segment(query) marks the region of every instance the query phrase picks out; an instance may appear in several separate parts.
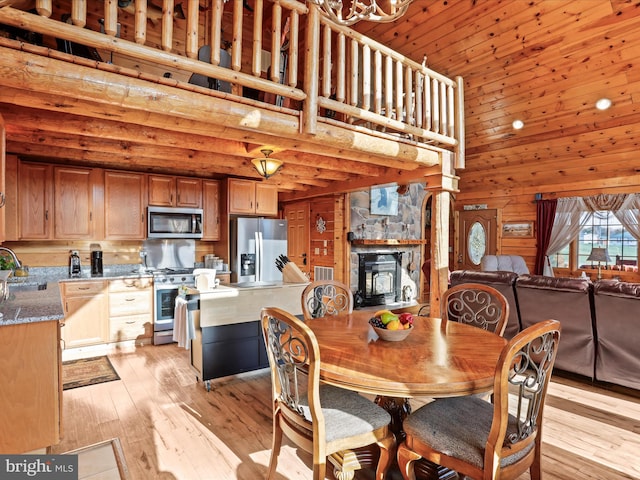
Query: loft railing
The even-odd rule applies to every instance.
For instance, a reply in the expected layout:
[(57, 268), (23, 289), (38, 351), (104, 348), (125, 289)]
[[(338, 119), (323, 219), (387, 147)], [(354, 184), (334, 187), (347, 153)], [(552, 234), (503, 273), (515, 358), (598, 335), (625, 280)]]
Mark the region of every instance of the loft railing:
[[(84, 0), (72, 0), (67, 4), (70, 11), (67, 22), (49, 19), (53, 15), (52, 0), (36, 0), (37, 15), (7, 7), (0, 7), (0, 23), (75, 43), (140, 62), (156, 65), (188, 76), (196, 74), (232, 85), (230, 93), (239, 99), (251, 91), (253, 100), (301, 117), (303, 133), (314, 134), (320, 121), (434, 145), (456, 152), (456, 167), (464, 167), (464, 146), (463, 87), (461, 78), (450, 79), (348, 28), (336, 25), (321, 15), (317, 6), (292, 0), (256, 0), (250, 8), (244, 0), (230, 0), (232, 12), (224, 12), (225, 0), (210, 0), (210, 8), (201, 11), (198, 0), (185, 0), (176, 6), (173, 0), (162, 0), (162, 11), (146, 0), (136, 0), (127, 7), (119, 7), (119, 0), (105, 0), (101, 3)], [(174, 36), (177, 10), (184, 25), (184, 39)], [(201, 45), (225, 46), (210, 49), (210, 56), (203, 61), (198, 59)], [(148, 31), (149, 20), (153, 20), (161, 28)], [(122, 33), (119, 21), (133, 27)], [(226, 93), (206, 92), (231, 98)], [(230, 57), (228, 64), (224, 66), (223, 56)], [(225, 43), (224, 32), (232, 38)]]

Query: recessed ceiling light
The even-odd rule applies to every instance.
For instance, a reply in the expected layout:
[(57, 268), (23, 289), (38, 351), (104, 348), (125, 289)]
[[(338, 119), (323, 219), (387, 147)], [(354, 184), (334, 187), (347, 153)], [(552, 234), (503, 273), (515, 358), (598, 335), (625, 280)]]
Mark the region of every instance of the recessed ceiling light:
[(517, 130), (522, 129), (524, 125), (523, 121), (519, 120), (514, 120), (512, 124), (513, 128)]
[(611, 107), (612, 103), (611, 99), (605, 98), (600, 98), (596, 103), (596, 108), (600, 110), (605, 110)]

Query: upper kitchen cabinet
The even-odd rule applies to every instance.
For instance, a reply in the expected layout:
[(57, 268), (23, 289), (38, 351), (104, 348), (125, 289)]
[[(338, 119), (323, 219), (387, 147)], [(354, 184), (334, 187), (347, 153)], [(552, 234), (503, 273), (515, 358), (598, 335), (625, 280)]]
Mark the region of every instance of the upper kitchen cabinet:
[(18, 168), (19, 186), (18, 190), (19, 222), (19, 238), (23, 240), (44, 240), (53, 238), (52, 226), (53, 222), (53, 165), (38, 163), (20, 162)]
[(146, 178), (145, 174), (120, 171), (105, 171), (105, 199), (104, 204), (105, 226), (105, 238), (115, 240), (144, 240), (146, 236), (145, 222), (146, 194)]
[[(100, 238), (103, 234), (101, 227), (102, 223), (102, 209), (97, 209), (94, 203), (98, 196), (103, 194), (103, 172), (99, 169), (55, 166), (54, 171), (54, 209), (55, 215), (54, 238), (59, 239), (87, 239)], [(103, 199), (99, 199), (101, 204)]]
[(183, 207), (202, 208), (202, 180), (195, 178), (166, 176), (164, 175), (148, 175), (148, 201), (149, 205), (172, 207)]
[(237, 179), (230, 178), (228, 181), (228, 214), (277, 216), (278, 212), (278, 194), (277, 187), (274, 185), (257, 182), (251, 180)]
[(202, 182), (203, 206), (203, 240), (216, 241), (220, 239), (220, 185), (219, 181), (213, 180), (205, 180)]

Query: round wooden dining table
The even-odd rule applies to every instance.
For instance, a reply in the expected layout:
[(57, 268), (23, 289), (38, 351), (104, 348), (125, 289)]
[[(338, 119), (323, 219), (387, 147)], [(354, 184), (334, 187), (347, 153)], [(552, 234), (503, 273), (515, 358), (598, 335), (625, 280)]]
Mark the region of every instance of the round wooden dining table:
[(499, 356), (506, 343), (504, 338), (473, 326), (429, 317), (415, 317), (413, 330), (406, 339), (398, 342), (385, 341), (379, 338), (368, 322), (374, 312), (361, 310), (352, 313), (318, 318), (306, 322), (316, 336), (320, 349), (321, 366), (320, 377), (326, 383), (360, 392), (392, 397), (446, 397), (459, 396), (490, 391), (493, 386), (494, 374)]
[[(374, 312), (361, 310), (352, 313), (307, 320), (307, 324), (315, 334), (320, 350), (320, 377), (323, 382), (359, 392), (376, 395), (376, 403), (388, 410), (392, 417), (391, 428), (399, 442), (405, 439), (401, 421), (411, 412), (409, 397), (452, 397), (488, 392), (492, 390), (497, 361), (507, 340), (497, 335), (474, 326), (428, 317), (415, 317), (413, 330), (406, 339), (396, 342), (381, 340), (368, 322)], [(417, 478), (446, 480), (457, 478), (456, 472), (424, 460), (415, 465)], [(356, 465), (366, 464), (372, 453), (366, 449), (350, 451), (341, 459), (343, 465), (349, 463)]]

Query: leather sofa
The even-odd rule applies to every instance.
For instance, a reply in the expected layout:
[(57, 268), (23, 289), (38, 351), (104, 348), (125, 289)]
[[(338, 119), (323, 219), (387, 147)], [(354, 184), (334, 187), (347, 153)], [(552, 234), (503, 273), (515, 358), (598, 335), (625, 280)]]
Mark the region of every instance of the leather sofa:
[(594, 292), (594, 299), (597, 339), (597, 353), (595, 369), (595, 375), (597, 380), (616, 384), (640, 390), (640, 283), (631, 283), (608, 280), (601, 280), (595, 283)]
[(585, 376), (593, 379), (596, 354), (596, 344), (594, 330), (593, 307), (593, 285), (588, 278), (563, 278), (532, 275), (522, 275), (515, 281), (515, 288), (520, 311), (521, 328), (525, 329), (545, 319), (555, 319), (561, 321), (562, 329), (555, 368)]
[(504, 295), (509, 305), (509, 316), (503, 336), (508, 339), (513, 338), (521, 329), (518, 310), (518, 306), (514, 288), (515, 282), (518, 277), (517, 273), (505, 271), (485, 271), (459, 270), (451, 273), (450, 280), (450, 285), (453, 286), (464, 283), (477, 283), (486, 284), (493, 287)]
[[(507, 328), (508, 336), (512, 337), (518, 331), (542, 320), (551, 318), (559, 320), (563, 326), (555, 368), (564, 371), (581, 375), (599, 381), (640, 390), (640, 289), (640, 283), (632, 283), (613, 280), (600, 280), (594, 283), (586, 278), (564, 278), (528, 275), (517, 276), (513, 281), (513, 299), (508, 285), (515, 274), (507, 272), (454, 271), (451, 275), (451, 285), (468, 282), (489, 284), (502, 292), (510, 303), (510, 317)], [(515, 310), (518, 315), (517, 323), (512, 317)], [(514, 311), (513, 302), (517, 306)]]

